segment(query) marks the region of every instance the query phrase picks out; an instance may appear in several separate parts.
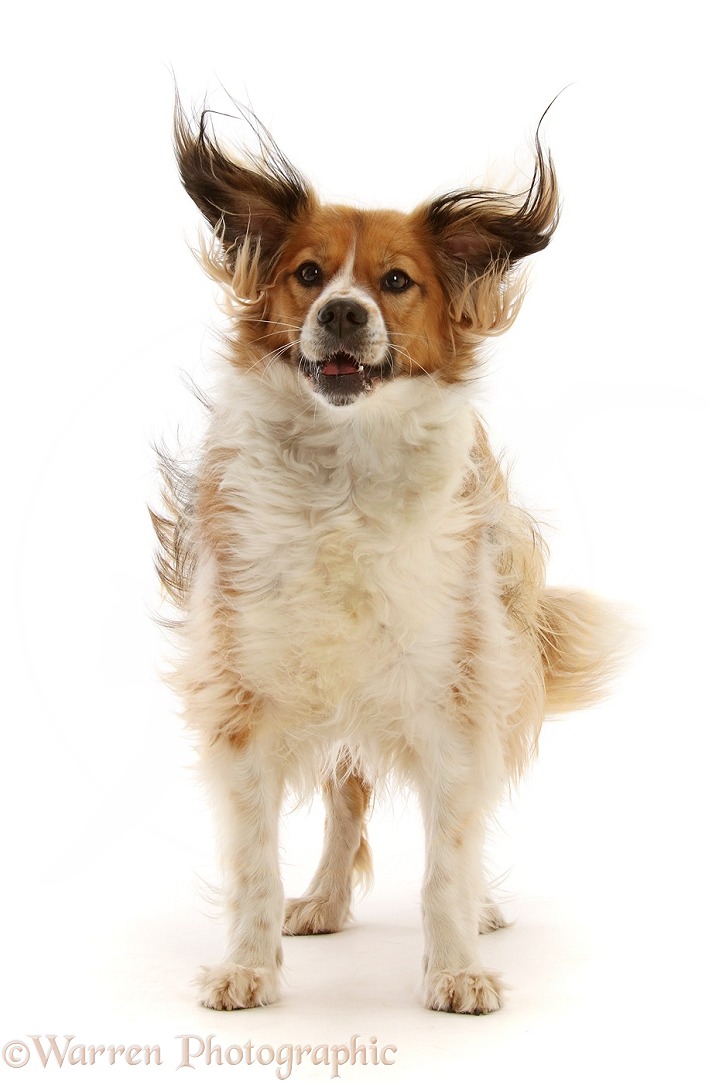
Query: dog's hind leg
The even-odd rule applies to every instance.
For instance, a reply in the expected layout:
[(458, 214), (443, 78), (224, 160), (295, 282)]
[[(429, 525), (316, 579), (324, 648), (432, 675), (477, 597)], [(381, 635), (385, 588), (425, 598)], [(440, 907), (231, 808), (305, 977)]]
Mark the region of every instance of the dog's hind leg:
[(338, 759), (333, 777), (324, 782), (323, 796), (326, 812), (323, 853), (318, 867), (304, 896), (286, 901), (284, 932), (289, 935), (304, 935), (336, 932), (343, 928), (350, 917), (353, 884), (357, 878), (367, 884), (372, 876), (370, 852), (365, 833), (365, 818), (370, 798), (370, 786), (351, 765), (347, 754)]
[(479, 896), (479, 919), (478, 930), (480, 934), (488, 933), (501, 928), (507, 928), (509, 924), (501, 910), (491, 897), (487, 889), (484, 889)]

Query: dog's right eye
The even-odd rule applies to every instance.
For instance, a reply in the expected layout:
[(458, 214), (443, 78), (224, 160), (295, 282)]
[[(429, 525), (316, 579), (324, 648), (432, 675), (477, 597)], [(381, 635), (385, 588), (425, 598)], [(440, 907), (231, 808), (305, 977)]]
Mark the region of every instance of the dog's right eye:
[(315, 262), (307, 261), (300, 266), (295, 273), (298, 280), (302, 285), (308, 287), (318, 285), (322, 282), (322, 272), (319, 266)]

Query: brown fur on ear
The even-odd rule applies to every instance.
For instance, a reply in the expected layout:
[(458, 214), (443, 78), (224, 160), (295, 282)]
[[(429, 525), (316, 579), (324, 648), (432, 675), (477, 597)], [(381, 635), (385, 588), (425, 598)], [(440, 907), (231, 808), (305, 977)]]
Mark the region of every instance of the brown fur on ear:
[(551, 157), (542, 147), (538, 127), (535, 139), (535, 166), (530, 185), (523, 197), (490, 190), (458, 190), (442, 195), (416, 212), (439, 252), (442, 278), (450, 299), (452, 316), (476, 334), (499, 334), (511, 324), (521, 304), (521, 286), (510, 273), (518, 261), (546, 247), (557, 225), (559, 214), (557, 181)]
[(559, 215), (557, 181), (550, 154), (545, 155), (538, 135), (535, 144), (535, 168), (529, 188), (523, 199), (504, 193), (482, 190), (459, 190), (438, 197), (426, 209), (426, 223), (445, 254), (453, 260), (460, 261), (475, 275), (485, 273), (492, 264), (510, 266), (519, 260), (546, 247), (556, 227)]
[(264, 264), (270, 267), (291, 223), (315, 203), (315, 197), (308, 183), (287, 158), (255, 116), (250, 117), (260, 142), (260, 154), (236, 161), (223, 151), (210, 129), (210, 110), (204, 108), (197, 122), (189, 121), (177, 98), (174, 119), (174, 142), (179, 171), (184, 187), (215, 231), (224, 249), (229, 270), (233, 270), (239, 248), (247, 244), (247, 250), (258, 248)]

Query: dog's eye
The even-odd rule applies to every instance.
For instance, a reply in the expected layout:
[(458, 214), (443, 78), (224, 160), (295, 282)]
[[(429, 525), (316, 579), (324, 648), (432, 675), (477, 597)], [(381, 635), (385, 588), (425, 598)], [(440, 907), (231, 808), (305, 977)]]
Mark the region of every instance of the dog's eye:
[(322, 272), (319, 266), (315, 263), (311, 261), (307, 261), (298, 268), (295, 273), (298, 280), (302, 285), (307, 287), (318, 285), (322, 282)]
[(403, 271), (399, 269), (392, 269), (385, 274), (381, 281), (381, 285), (383, 289), (393, 292), (401, 292), (407, 289), (412, 285), (412, 281), (408, 275)]

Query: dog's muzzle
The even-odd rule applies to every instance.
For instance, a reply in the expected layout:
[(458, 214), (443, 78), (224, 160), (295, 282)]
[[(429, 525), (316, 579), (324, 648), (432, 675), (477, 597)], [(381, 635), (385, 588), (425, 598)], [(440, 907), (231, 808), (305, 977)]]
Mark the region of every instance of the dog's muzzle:
[(301, 339), (299, 364), (302, 372), (311, 380), (314, 390), (332, 404), (338, 406), (351, 404), (361, 395), (369, 392), (393, 375), (393, 363), (385, 326), (377, 307), (368, 307), (351, 295), (336, 295), (325, 300), (318, 310), (309, 314)]

